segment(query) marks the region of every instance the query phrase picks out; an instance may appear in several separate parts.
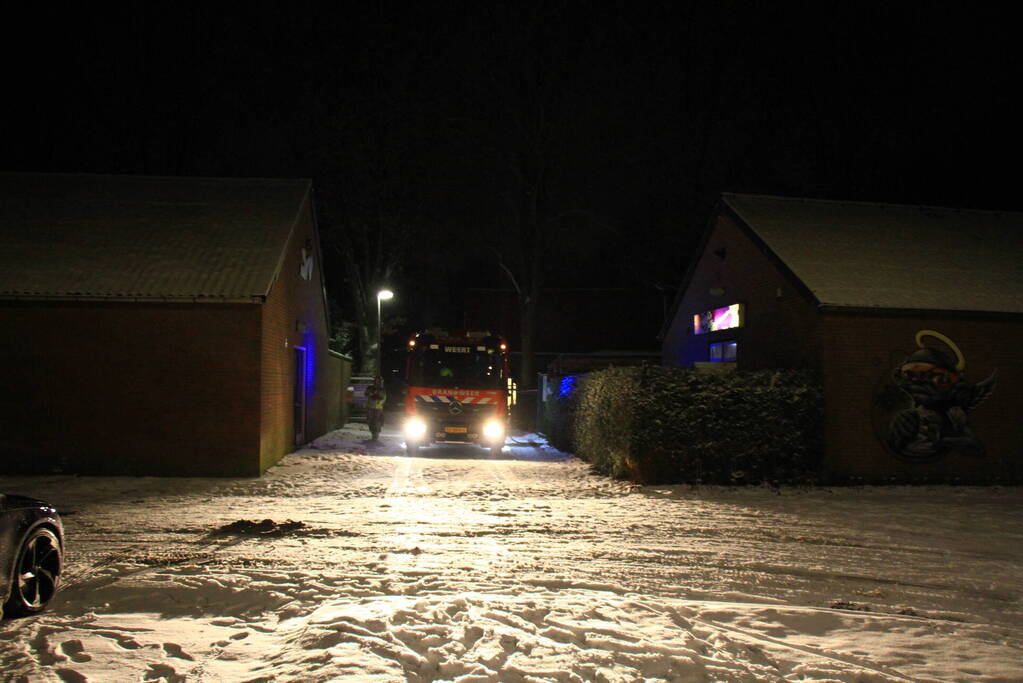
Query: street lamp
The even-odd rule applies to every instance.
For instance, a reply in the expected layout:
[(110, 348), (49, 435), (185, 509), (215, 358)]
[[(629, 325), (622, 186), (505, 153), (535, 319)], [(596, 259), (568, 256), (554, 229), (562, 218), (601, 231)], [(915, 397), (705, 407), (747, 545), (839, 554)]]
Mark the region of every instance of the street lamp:
[(377, 369), (377, 376), (382, 378), (382, 363), (381, 314), (381, 301), (392, 299), (394, 295), (392, 291), (385, 289), (378, 291), (376, 296), (377, 308)]

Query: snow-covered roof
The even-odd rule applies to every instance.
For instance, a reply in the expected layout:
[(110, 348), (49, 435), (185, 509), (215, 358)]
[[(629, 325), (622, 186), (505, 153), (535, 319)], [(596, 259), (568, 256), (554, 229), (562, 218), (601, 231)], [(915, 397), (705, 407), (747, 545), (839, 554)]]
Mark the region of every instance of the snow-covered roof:
[(920, 310), (937, 310), (1023, 313), (1023, 213), (987, 211), (736, 194), (723, 194), (722, 201), (809, 290), (822, 306)]
[(310, 195), (311, 183), (307, 180), (182, 178), (69, 174), (0, 173), (0, 298), (85, 298), (94, 299), (246, 301), (266, 297), (276, 276), (289, 235)]

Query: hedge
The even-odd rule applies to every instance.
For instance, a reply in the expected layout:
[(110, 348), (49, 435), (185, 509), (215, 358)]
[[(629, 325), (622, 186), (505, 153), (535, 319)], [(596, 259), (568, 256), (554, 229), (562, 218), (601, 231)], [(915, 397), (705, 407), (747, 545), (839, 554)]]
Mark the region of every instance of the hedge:
[(746, 484), (812, 483), (818, 481), (823, 441), (823, 395), (818, 380), (808, 372), (787, 370), (722, 373), (700, 373), (685, 369), (644, 366), (601, 370), (573, 378), (563, 378), (559, 396), (545, 405), (550, 443), (591, 462), (596, 472), (651, 484), (681, 483)]

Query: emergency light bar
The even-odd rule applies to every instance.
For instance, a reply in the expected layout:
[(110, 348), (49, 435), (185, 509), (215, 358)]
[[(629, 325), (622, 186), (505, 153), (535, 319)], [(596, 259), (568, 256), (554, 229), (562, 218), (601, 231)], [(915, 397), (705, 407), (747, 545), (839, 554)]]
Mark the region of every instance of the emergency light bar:
[(477, 350), (482, 352), (488, 347), (497, 347), (503, 353), (508, 351), (509, 345), (500, 335), (496, 335), (487, 330), (471, 330), (463, 333), (459, 331), (453, 333), (445, 328), (428, 328), (427, 330), (414, 336), (408, 340), (408, 351), (415, 351), (421, 348), (437, 350), (442, 346), (474, 346), (478, 345)]

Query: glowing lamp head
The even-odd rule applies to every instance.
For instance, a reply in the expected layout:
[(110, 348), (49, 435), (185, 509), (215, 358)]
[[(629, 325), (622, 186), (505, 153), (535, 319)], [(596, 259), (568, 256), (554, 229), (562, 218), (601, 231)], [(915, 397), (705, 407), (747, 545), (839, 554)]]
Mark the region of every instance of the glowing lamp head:
[(483, 436), (489, 441), (494, 441), (503, 440), (504, 436), (504, 426), (500, 421), (491, 419), (487, 421), (483, 426)]
[(427, 427), (426, 423), (422, 420), (415, 417), (411, 417), (404, 423), (404, 432), (407, 438), (412, 439), (419, 439), (426, 433)]
[(394, 295), (392, 291), (384, 289), (377, 292), (377, 300), (383, 301), (392, 299)]
[(414, 348), (416, 345), (416, 341), (413, 339), (412, 339), (408, 341), (408, 345), (410, 348)]
[(505, 343), (501, 343), (500, 346), (500, 350), (502, 351), (506, 351), (507, 349), (507, 344)]

